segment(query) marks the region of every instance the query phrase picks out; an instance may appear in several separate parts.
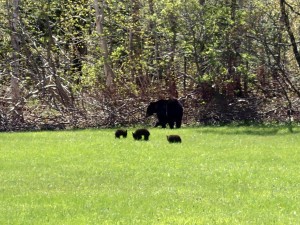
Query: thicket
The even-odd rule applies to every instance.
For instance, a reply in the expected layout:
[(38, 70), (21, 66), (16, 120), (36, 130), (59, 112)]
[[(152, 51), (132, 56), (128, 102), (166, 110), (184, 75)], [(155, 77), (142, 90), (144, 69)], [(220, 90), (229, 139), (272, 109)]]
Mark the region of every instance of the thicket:
[(210, 124), (268, 122), (298, 122), (300, 118), (299, 110), (300, 60), (299, 47), (300, 1), (274, 0), (255, 1), (231, 0), (216, 1), (212, 0), (124, 0), (120, 1), (112, 0), (43, 0), (39, 1), (25, 0), (1, 0), (0, 8), (0, 130), (41, 129), (62, 129), (69, 127), (124, 126), (138, 124), (151, 124), (151, 120), (145, 120), (145, 110), (150, 101), (165, 98), (179, 98), (184, 106), (184, 124)]

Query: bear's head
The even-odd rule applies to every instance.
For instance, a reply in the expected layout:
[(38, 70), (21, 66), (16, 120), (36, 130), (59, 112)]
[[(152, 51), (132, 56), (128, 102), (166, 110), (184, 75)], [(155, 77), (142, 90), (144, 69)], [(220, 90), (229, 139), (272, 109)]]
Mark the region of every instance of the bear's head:
[(146, 117), (152, 116), (155, 112), (156, 114), (157, 109), (156, 104), (156, 102), (151, 102), (147, 108), (146, 115)]
[(135, 133), (132, 133), (134, 140), (140, 140), (141, 138), (141, 136)]

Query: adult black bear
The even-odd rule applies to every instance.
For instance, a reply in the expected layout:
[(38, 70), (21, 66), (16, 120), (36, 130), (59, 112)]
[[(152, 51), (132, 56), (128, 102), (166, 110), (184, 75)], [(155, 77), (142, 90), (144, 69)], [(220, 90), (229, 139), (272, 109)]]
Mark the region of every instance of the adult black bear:
[(121, 135), (124, 139), (125, 138), (127, 137), (127, 130), (119, 129), (117, 130), (116, 130), (115, 134), (115, 138), (120, 138)]
[(133, 133), (131, 134), (133, 134), (133, 138), (136, 140), (141, 140), (142, 138), (142, 136), (144, 136), (144, 140), (147, 141), (149, 140), (150, 132), (146, 129), (139, 129), (137, 130)]
[(167, 141), (168, 139), (169, 143), (181, 143), (182, 141), (181, 142), (181, 137), (178, 135), (171, 135), (167, 136)]
[(180, 102), (176, 99), (172, 99), (168, 100), (160, 100), (155, 102), (151, 102), (147, 108), (146, 117), (148, 117), (156, 113), (158, 120), (158, 121), (155, 126), (155, 127), (160, 126), (162, 126), (162, 128), (166, 128), (166, 124), (169, 124), (169, 126), (172, 130), (174, 128), (174, 124), (176, 124), (176, 128), (180, 128), (181, 127), (183, 112), (183, 108)]

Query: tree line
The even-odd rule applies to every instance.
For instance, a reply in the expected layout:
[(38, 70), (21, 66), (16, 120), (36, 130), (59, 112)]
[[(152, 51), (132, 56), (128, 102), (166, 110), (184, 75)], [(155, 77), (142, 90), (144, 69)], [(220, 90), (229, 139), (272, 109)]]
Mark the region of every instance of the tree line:
[(149, 101), (166, 98), (179, 98), (183, 104), (185, 110), (184, 123), (189, 124), (201, 123), (205, 124), (239, 122), (260, 122), (271, 121), (288, 122), (299, 121), (299, 98), (300, 58), (299, 47), (300, 1), (278, 0), (251, 1), (237, 0), (117, 0), (0, 0), (0, 130), (6, 130), (75, 127), (110, 126), (141, 124), (150, 124), (152, 120), (144, 120), (145, 109)]

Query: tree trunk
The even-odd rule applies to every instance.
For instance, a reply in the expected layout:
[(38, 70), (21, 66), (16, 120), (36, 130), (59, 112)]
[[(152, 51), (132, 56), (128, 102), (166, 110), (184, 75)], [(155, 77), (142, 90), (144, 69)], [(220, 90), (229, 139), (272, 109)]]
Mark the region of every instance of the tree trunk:
[(11, 64), (11, 96), (12, 102), (11, 100), (12, 106), (12, 119), (16, 124), (24, 122), (23, 115), (23, 111), (21, 95), (20, 86), (19, 81), (21, 73), (20, 68), (20, 61), (19, 63), (20, 57), (19, 58), (20, 50), (20, 40), (18, 31), (19, 17), (19, 0), (12, 0), (11, 2), (7, 0), (7, 5), (9, 10), (11, 10), (9, 13), (10, 17), (11, 39), (11, 43), (13, 51), (12, 55), (13, 59), (13, 61)]
[(132, 12), (131, 11), (132, 21), (132, 27), (130, 28), (129, 37), (129, 50), (131, 69), (131, 74), (133, 82), (135, 80), (137, 85), (140, 86), (140, 87), (143, 92), (146, 88), (142, 81), (147, 79), (147, 77), (144, 77), (143, 73), (141, 59), (142, 61), (142, 41), (141, 36), (140, 19), (141, 21), (140, 14), (140, 5), (138, 0), (131, 0)]
[[(162, 79), (162, 73), (163, 69), (160, 63), (159, 43), (157, 32), (157, 26), (156, 21), (152, 20), (150, 20), (149, 27), (150, 33), (151, 31), (150, 37), (153, 47), (153, 49), (151, 53), (152, 64), (154, 65), (155, 71), (155, 75), (157, 79)], [(149, 8), (150, 15), (155, 15), (154, 3), (153, 0), (148, 0)]]
[(170, 25), (171, 25), (170, 29), (172, 34), (172, 37), (170, 49), (170, 59), (168, 64), (167, 73), (167, 80), (169, 89), (169, 93), (170, 97), (174, 97), (176, 98), (178, 97), (178, 93), (176, 83), (175, 63), (175, 55), (177, 43), (177, 34), (178, 36), (177, 29), (178, 27), (177, 22), (178, 22), (175, 15), (172, 12), (169, 16)]
[(94, 0), (94, 4), (96, 20), (96, 29), (99, 35), (100, 39), (100, 44), (102, 52), (104, 63), (104, 72), (106, 79), (106, 86), (110, 89), (112, 88), (115, 75), (113, 71), (109, 62), (109, 56), (107, 43), (104, 32), (104, 28), (103, 24), (104, 20), (104, 9), (103, 11), (104, 5), (104, 0), (102, 0), (101, 4), (101, 8), (98, 0)]
[[(241, 77), (240, 73), (235, 70), (238, 66), (238, 57), (237, 53), (239, 52), (240, 45), (240, 41), (238, 36), (234, 36), (235, 42), (231, 37), (227, 36), (227, 43), (228, 47), (227, 51), (228, 55), (227, 63), (228, 71), (229, 78), (230, 78), (232, 83), (226, 86), (228, 87), (227, 93), (228, 95), (233, 97), (235, 96), (240, 97), (242, 96), (242, 92)], [(232, 0), (230, 1), (231, 13), (231, 20), (235, 23), (236, 23), (236, 14), (238, 9), (238, 5), (237, 0)], [(236, 26), (235, 24), (233, 25)]]
[[(60, 97), (55, 96), (53, 96), (59, 100), (65, 107), (69, 107), (73, 104), (67, 92), (65, 87), (63, 86), (61, 77), (57, 74), (57, 69), (59, 66), (59, 61), (56, 57), (56, 59), (53, 59), (52, 53), (53, 49), (53, 46), (55, 46), (55, 40), (53, 36), (52, 29), (50, 23), (50, 19), (47, 15), (47, 20), (46, 22), (48, 35), (47, 52), (47, 60), (49, 64), (50, 68), (49, 69), (54, 80), (56, 87), (57, 92), (59, 96)], [(50, 7), (49, 5), (48, 3), (48, 7)]]
[(294, 55), (300, 69), (300, 55), (297, 44), (294, 34), (291, 27), (288, 15), (286, 11), (285, 4), (286, 6), (286, 4), (285, 0), (280, 0), (280, 6), (282, 18), (289, 36), (293, 49)]

